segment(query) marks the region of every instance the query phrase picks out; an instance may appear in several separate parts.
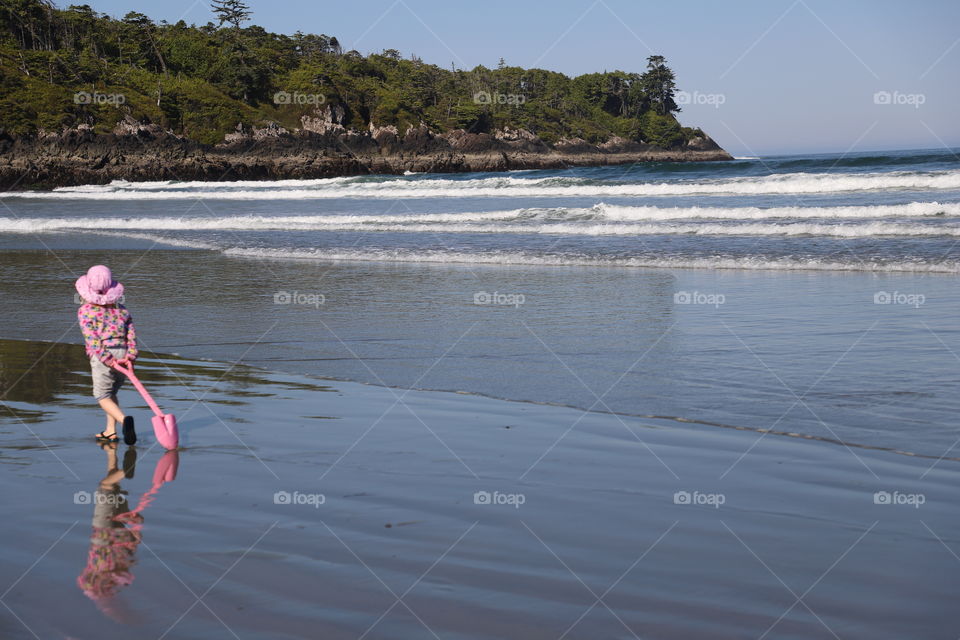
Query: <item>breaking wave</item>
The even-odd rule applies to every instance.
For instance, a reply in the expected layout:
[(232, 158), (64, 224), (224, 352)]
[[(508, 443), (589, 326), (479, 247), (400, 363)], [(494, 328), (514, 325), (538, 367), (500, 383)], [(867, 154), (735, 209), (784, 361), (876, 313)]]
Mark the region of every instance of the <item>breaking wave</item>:
[(883, 190), (937, 190), (960, 189), (960, 170), (926, 172), (896, 171), (867, 173), (785, 173), (766, 176), (692, 180), (636, 181), (603, 181), (582, 177), (523, 178), (512, 176), (460, 179), (413, 176), (368, 176), (307, 180), (208, 182), (136, 182), (116, 181), (109, 184), (59, 188), (52, 191), (4, 193), (3, 198), (114, 200), (188, 199), (286, 200), (349, 198), (561, 197), (615, 197), (648, 196), (816, 194)]

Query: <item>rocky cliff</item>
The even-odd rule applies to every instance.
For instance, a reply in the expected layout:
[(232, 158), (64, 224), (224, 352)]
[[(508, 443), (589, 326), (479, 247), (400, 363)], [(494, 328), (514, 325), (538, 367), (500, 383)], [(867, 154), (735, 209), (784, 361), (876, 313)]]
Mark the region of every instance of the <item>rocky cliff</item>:
[(681, 148), (665, 149), (615, 137), (598, 146), (579, 139), (563, 139), (550, 146), (524, 129), (509, 129), (479, 134), (459, 130), (438, 134), (421, 125), (401, 132), (395, 127), (371, 127), (366, 131), (349, 130), (336, 122), (335, 114), (323, 114), (327, 117), (303, 117), (302, 128), (290, 131), (278, 126), (249, 129), (240, 127), (219, 145), (204, 145), (149, 124), (129, 120), (119, 123), (111, 133), (97, 133), (87, 126), (29, 137), (11, 136), (0, 129), (0, 186), (3, 190), (47, 188), (84, 184), (101, 184), (116, 180), (208, 180), (212, 181), (321, 178), (367, 174), (402, 174), (406, 172), (435, 172), (442, 173), (612, 165), (654, 161), (672, 162), (730, 160), (731, 156), (707, 136), (694, 138)]

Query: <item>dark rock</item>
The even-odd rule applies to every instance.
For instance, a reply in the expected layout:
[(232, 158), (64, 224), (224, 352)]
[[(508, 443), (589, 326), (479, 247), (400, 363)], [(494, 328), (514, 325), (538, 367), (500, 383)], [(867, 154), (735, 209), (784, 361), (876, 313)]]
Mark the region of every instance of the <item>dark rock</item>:
[(597, 146), (580, 139), (564, 139), (551, 147), (526, 130), (500, 130), (490, 134), (459, 130), (436, 135), (424, 125), (409, 128), (401, 136), (395, 127), (372, 127), (362, 132), (344, 128), (342, 108), (330, 107), (314, 116), (304, 116), (303, 128), (289, 131), (273, 122), (259, 128), (240, 125), (219, 144), (210, 146), (176, 135), (152, 123), (126, 118), (109, 133), (97, 134), (88, 124), (57, 132), (42, 131), (33, 137), (16, 136), (0, 129), (0, 188), (5, 190), (108, 183), (113, 180), (212, 180), (309, 179), (373, 173), (500, 171), (515, 169), (555, 169), (573, 166), (597, 166), (650, 161), (704, 161), (732, 159), (708, 136), (692, 139), (683, 150), (665, 150), (617, 137)]

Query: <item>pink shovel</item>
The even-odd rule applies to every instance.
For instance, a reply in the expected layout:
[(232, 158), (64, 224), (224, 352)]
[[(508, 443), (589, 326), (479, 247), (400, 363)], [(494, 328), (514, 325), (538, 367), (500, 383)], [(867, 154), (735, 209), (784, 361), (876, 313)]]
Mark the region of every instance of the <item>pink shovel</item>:
[(168, 450), (177, 450), (179, 437), (175, 416), (171, 414), (163, 414), (163, 413), (134, 373), (132, 367), (126, 367), (114, 361), (113, 366), (128, 377), (155, 414), (152, 421), (156, 438), (159, 443)]

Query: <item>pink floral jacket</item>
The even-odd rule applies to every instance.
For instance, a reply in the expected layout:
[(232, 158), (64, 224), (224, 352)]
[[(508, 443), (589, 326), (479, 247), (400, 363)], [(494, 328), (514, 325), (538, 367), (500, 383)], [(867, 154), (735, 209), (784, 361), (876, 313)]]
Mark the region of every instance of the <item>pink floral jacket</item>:
[(122, 304), (100, 305), (85, 303), (78, 308), (78, 319), (85, 342), (87, 355), (98, 359), (109, 366), (114, 359), (108, 348), (127, 348), (127, 358), (135, 359), (138, 354), (135, 331), (132, 316)]

